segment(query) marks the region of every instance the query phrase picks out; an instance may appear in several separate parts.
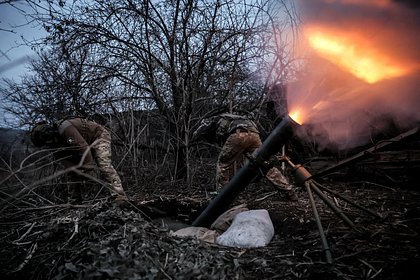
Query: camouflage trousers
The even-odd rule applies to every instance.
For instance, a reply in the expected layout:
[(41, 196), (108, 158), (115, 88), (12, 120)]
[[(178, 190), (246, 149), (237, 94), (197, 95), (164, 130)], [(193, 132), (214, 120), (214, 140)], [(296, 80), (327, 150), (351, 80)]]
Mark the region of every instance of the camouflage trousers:
[[(245, 132), (237, 130), (229, 136), (223, 146), (220, 154), (218, 160), (216, 174), (216, 187), (219, 189), (226, 185), (230, 179), (234, 174), (235, 168), (235, 164), (241, 164), (244, 160), (244, 155), (248, 153), (253, 155), (262, 144), (259, 134), (251, 132)], [(284, 175), (277, 168), (273, 167), (267, 172), (266, 177), (274, 186), (281, 190), (286, 191), (292, 190), (292, 186)]]
[[(111, 160), (112, 155), (111, 152), (111, 139), (110, 135), (108, 131), (104, 130), (102, 134), (94, 142), (91, 146), (91, 151), (103, 179), (109, 188), (112, 196), (126, 196), (124, 189), (123, 189), (121, 180), (117, 172), (113, 166)], [(69, 202), (79, 202), (81, 199), (81, 190), (86, 186), (87, 178), (74, 172), (69, 172), (68, 176), (68, 180), (67, 187), (68, 185)], [(84, 170), (82, 173), (89, 174), (89, 171)]]
[(100, 136), (92, 145), (92, 152), (100, 171), (103, 178), (109, 186), (111, 191), (112, 195), (120, 195), (125, 196), (124, 190), (122, 186), (121, 180), (117, 172), (113, 166), (111, 160), (112, 155), (111, 150), (111, 136), (107, 130), (103, 130), (102, 134)]
[[(88, 181), (86, 177), (78, 174), (74, 172), (69, 172), (67, 175), (67, 182), (66, 182), (68, 193), (68, 203), (74, 204), (78, 204), (82, 202), (82, 190), (88, 187), (88, 185), (87, 187)], [(85, 170), (84, 174), (88, 173)]]

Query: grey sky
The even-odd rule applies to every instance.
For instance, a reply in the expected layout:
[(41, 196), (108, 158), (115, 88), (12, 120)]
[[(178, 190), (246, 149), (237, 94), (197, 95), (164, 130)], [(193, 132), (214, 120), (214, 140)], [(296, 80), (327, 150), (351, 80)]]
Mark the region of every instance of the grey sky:
[[(28, 24), (24, 16), (19, 13), (19, 11), (7, 4), (0, 4), (0, 84), (3, 78), (13, 79), (15, 81), (19, 81), (21, 77), (28, 71), (28, 65), (29, 59), (36, 56), (36, 53), (29, 47), (24, 44), (24, 39), (30, 41), (44, 37), (46, 32), (38, 26)], [(4, 127), (8, 126), (7, 119), (10, 121), (11, 117), (9, 116), (0, 108), (0, 127)], [(13, 3), (20, 9), (24, 9), (26, 4), (24, 1), (18, 1)]]
[[(1, 38), (0, 43), (0, 78), (11, 78), (16, 80), (27, 71), (26, 68), (29, 57), (32, 57), (36, 54), (31, 49), (23, 44), (23, 38), (30, 41), (30, 40), (37, 39), (45, 35), (45, 31), (40, 28), (33, 25), (26, 24), (25, 17), (20, 14), (16, 9), (7, 4), (0, 4), (0, 34)], [(26, 7), (23, 1), (21, 2), (15, 2), (16, 6), (22, 9)]]

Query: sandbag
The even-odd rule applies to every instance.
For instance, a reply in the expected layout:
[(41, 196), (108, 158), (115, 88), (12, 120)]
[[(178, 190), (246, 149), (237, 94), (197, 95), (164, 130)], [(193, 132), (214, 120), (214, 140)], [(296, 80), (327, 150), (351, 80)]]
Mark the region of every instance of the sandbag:
[(220, 235), (216, 232), (218, 231), (208, 229), (204, 227), (185, 227), (187, 228), (180, 229), (174, 232), (170, 232), (170, 235), (173, 236), (181, 238), (191, 237), (192, 238), (196, 238), (204, 242), (215, 244), (216, 238)]
[(224, 246), (244, 248), (249, 248), (264, 247), (270, 242), (274, 235), (274, 228), (271, 220), (268, 211), (264, 209), (260, 209), (258, 210), (251, 210), (239, 213), (235, 217), (230, 227), (216, 239), (216, 243)]

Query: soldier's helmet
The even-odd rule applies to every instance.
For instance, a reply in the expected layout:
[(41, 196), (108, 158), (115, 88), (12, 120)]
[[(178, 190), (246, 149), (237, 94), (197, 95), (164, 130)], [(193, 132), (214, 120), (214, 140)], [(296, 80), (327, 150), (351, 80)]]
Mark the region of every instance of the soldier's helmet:
[(48, 141), (53, 141), (54, 139), (54, 134), (55, 134), (53, 126), (49, 124), (45, 121), (36, 124), (33, 128), (31, 132), (31, 140), (36, 147), (41, 147), (46, 145)]

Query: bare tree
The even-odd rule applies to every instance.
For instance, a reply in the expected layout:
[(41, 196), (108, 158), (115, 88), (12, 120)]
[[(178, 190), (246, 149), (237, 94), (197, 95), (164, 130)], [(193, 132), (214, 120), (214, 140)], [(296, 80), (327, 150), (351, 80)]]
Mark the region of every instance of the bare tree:
[[(268, 63), (277, 64), (279, 60), (270, 58), (274, 53), (267, 50), (273, 47), (267, 40), (272, 32), (274, 19), (272, 14), (273, 2), (269, 0), (246, 1), (242, 0), (161, 0), (85, 1), (81, 0), (59, 5), (50, 4), (42, 5), (30, 1), (35, 12), (31, 15), (38, 20), (50, 34), (45, 42), (55, 50), (60, 49), (61, 56), (55, 58), (60, 63), (68, 57), (73, 58), (66, 62), (69, 80), (59, 84), (60, 89), (71, 95), (75, 104), (83, 104), (85, 79), (93, 81), (106, 80), (106, 90), (91, 87), (94, 91), (102, 90), (104, 95), (96, 94), (94, 100), (100, 103), (100, 99), (108, 101), (114, 112), (156, 109), (165, 121), (168, 145), (174, 153), (176, 178), (188, 176), (188, 159), (192, 129), (201, 118), (221, 111), (252, 110), (262, 99), (261, 74), (274, 75), (263, 69)], [(90, 71), (77, 76), (78, 64), (68, 62), (81, 60), (85, 52)], [(26, 88), (21, 92), (31, 92), (31, 83), (40, 85), (39, 81), (28, 81)], [(69, 105), (60, 93), (61, 103), (66, 109)], [(35, 108), (30, 108), (29, 118), (35, 118)], [(53, 84), (49, 89), (56, 92)], [(82, 110), (73, 106), (74, 111)], [(16, 92), (8, 96), (17, 96)]]
[(53, 121), (58, 120), (66, 116), (91, 116), (99, 112), (106, 112), (106, 104), (111, 102), (106, 94), (109, 83), (109, 73), (97, 73), (98, 69), (91, 66), (101, 62), (94, 59), (86, 49), (80, 49), (70, 55), (65, 52), (60, 48), (42, 52), (41, 51), (39, 59), (31, 61), (31, 70), (37, 75), (27, 75), (23, 77), (21, 84), (16, 84), (14, 81), (6, 80), (6, 86), (2, 88), (3, 95), (8, 102), (8, 105), (5, 110), (19, 120), (22, 125), (27, 124), (32, 124), (38, 120), (47, 119)]

